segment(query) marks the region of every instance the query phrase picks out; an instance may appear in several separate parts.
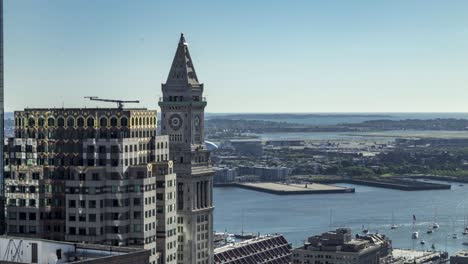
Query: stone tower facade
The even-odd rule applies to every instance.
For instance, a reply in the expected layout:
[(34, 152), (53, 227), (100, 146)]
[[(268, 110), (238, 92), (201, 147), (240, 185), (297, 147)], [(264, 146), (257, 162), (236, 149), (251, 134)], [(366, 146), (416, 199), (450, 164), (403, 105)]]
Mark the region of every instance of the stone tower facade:
[(204, 110), (207, 103), (203, 96), (204, 86), (198, 80), (188, 48), (187, 44), (182, 33), (166, 83), (161, 85), (163, 95), (159, 103), (161, 110), (161, 131), (163, 135), (168, 135), (170, 144), (170, 159), (174, 161), (174, 171), (177, 176), (177, 212), (178, 234), (178, 263), (198, 263), (213, 263), (213, 186), (213, 177), (214, 173), (210, 161), (210, 154), (204, 143)]

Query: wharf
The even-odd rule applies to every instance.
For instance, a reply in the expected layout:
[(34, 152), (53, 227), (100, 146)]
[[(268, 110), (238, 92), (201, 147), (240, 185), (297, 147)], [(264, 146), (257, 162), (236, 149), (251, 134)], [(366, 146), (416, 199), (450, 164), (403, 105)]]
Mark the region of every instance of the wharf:
[(445, 184), (432, 183), (406, 180), (402, 179), (395, 179), (391, 180), (349, 180), (348, 183), (359, 185), (364, 185), (368, 186), (385, 188), (401, 190), (408, 191), (413, 191), (436, 190), (444, 190), (451, 189), (451, 185)]
[(393, 249), (391, 258), (381, 262), (385, 263), (402, 264), (412, 264), (433, 263), (447, 263), (448, 259), (448, 255), (446, 252), (428, 251), (422, 251), (407, 249)]
[(254, 183), (236, 183), (221, 185), (224, 186), (237, 187), (251, 190), (274, 194), (279, 195), (288, 195), (311, 194), (319, 194), (342, 193), (354, 193), (356, 189), (315, 183), (301, 184), (288, 184), (269, 182), (256, 182)]

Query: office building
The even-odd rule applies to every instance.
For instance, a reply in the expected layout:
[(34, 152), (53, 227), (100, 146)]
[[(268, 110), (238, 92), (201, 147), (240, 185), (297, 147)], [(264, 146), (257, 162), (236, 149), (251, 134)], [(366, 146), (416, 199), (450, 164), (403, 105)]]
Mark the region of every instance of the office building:
[[(168, 136), (156, 136), (157, 112), (141, 108), (137, 109), (109, 108), (80, 109), (74, 108), (28, 109), (15, 112), (15, 137), (8, 139), (6, 147), (8, 155), (5, 166), (5, 184), (7, 200), (7, 213), (8, 235), (66, 241), (93, 243), (112, 246), (135, 246), (150, 250), (150, 263), (156, 264), (160, 253), (162, 263), (175, 263), (176, 257), (176, 179), (173, 170), (173, 163), (169, 159)], [(157, 236), (163, 244), (157, 244)]]
[(341, 263), (358, 264), (376, 264), (380, 263), (381, 259), (391, 254), (391, 242), (383, 235), (376, 234), (363, 236), (352, 237), (351, 230), (347, 228), (339, 228), (334, 231), (330, 231), (318, 236), (313, 236), (308, 238), (308, 242), (298, 248), (292, 250), (292, 264), (299, 264), (313, 263), (318, 264), (337, 264)]

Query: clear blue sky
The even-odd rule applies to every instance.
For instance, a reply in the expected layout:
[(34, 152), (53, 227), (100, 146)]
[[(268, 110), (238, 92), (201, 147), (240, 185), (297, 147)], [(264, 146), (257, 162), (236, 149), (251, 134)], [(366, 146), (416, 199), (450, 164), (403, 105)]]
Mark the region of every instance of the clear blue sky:
[(121, 0), (4, 0), (6, 111), (29, 107), (67, 107), (96, 106), (81, 98), (88, 95), (115, 98), (141, 99), (143, 106), (155, 109), (162, 84), (165, 80), (176, 48), (180, 32), (185, 33), (199, 78), (205, 85), (209, 112), (465, 112), (468, 105), (468, 1), (399, 0), (387, 1), (312, 0), (282, 1), (276, 0), (194, 1)]

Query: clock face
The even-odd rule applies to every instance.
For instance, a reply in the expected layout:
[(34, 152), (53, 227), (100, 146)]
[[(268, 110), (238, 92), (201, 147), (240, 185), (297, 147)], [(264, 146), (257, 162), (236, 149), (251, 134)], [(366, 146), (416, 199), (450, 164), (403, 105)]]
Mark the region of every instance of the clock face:
[(181, 127), (183, 122), (181, 116), (178, 114), (173, 114), (170, 118), (169, 120), (169, 124), (172, 129), (175, 130), (179, 130)]

